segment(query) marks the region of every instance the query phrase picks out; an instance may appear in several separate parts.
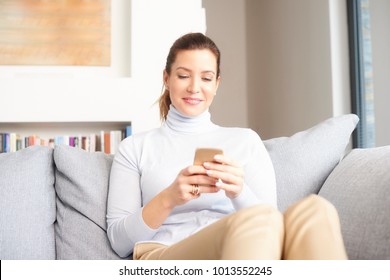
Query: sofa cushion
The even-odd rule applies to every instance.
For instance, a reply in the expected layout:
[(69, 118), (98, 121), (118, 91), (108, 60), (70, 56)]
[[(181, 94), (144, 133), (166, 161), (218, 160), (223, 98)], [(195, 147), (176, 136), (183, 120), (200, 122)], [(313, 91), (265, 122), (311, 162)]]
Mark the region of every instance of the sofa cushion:
[(47, 147), (34, 146), (12, 153), (0, 154), (0, 259), (41, 259), (48, 260), (55, 259), (55, 248), (54, 225), (56, 214), (54, 182), (53, 150)]
[(358, 117), (353, 114), (348, 114), (337, 117), (330, 118), (322, 122), (307, 130), (299, 132), (289, 137), (282, 137), (265, 140), (264, 143), (269, 153), (275, 169), (277, 187), (278, 207), (283, 213), (290, 205), (312, 193), (317, 194), (327, 177), (345, 154), (346, 147), (349, 142), (351, 134), (357, 125)]
[(390, 210), (390, 146), (366, 149), (356, 149), (346, 156), (330, 175), (319, 192), (319, 194), (334, 204), (339, 213), (342, 232), (347, 252), (350, 259), (390, 259), (390, 220), (389, 216)]
[(112, 249), (106, 234), (106, 205), (108, 190), (109, 177), (113, 156), (98, 152), (90, 153), (78, 148), (61, 145), (55, 147), (54, 154), (54, 159), (56, 167), (56, 181), (55, 186), (57, 197), (57, 223), (55, 224), (56, 236), (57, 259), (120, 259)]

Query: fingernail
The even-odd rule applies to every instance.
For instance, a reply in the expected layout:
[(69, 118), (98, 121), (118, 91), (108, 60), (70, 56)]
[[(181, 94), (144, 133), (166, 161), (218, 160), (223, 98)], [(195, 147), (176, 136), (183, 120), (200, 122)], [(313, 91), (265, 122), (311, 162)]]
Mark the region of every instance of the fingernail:
[(211, 175), (212, 173), (212, 171), (210, 170), (208, 170), (206, 171), (207, 175)]
[(206, 167), (210, 167), (210, 163), (208, 162), (204, 162), (204, 166)]
[(220, 187), (222, 186), (222, 182), (223, 183), (221, 179), (218, 179), (216, 183), (215, 182), (215, 186)]
[(221, 160), (222, 159), (221, 155), (215, 155), (214, 158), (216, 160)]

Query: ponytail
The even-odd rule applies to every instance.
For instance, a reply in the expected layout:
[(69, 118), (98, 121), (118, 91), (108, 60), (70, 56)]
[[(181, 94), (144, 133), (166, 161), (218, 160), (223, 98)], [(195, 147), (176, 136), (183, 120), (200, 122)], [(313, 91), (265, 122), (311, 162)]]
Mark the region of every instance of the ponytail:
[(159, 100), (160, 118), (161, 121), (165, 121), (167, 117), (170, 105), (171, 105), (171, 101), (169, 93), (170, 92), (166, 89), (164, 89), (164, 91), (162, 95), (160, 96)]

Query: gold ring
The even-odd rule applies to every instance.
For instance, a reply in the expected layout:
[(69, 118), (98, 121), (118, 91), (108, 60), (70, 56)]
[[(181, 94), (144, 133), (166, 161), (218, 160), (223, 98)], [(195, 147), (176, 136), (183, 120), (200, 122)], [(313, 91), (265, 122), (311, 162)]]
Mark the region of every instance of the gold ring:
[(192, 185), (192, 189), (191, 193), (195, 195), (198, 195), (200, 193), (200, 189), (198, 185)]

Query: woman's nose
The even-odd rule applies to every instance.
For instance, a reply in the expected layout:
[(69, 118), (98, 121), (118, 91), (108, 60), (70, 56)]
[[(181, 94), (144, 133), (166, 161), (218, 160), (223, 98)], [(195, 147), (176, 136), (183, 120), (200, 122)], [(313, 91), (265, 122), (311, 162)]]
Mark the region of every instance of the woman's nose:
[(200, 84), (198, 80), (199, 79), (193, 78), (190, 83), (187, 90), (189, 91), (187, 92), (193, 93), (191, 94), (198, 93), (200, 92)]

